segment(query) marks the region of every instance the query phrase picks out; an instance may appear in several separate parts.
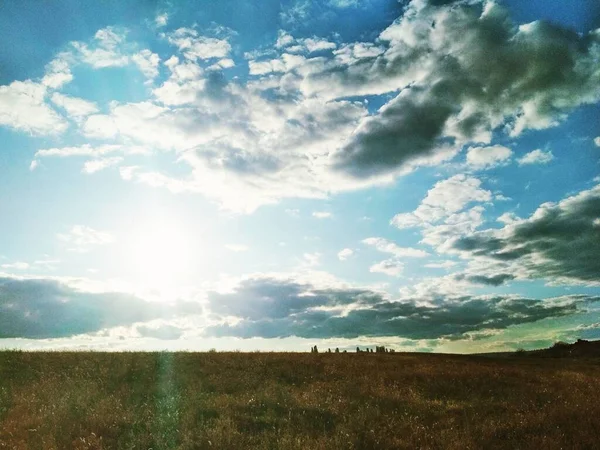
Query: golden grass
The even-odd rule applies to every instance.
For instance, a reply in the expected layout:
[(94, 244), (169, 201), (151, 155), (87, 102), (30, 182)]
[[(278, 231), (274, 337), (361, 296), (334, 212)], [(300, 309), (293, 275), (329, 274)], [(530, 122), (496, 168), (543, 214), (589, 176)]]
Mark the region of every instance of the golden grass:
[(233, 449), (377, 449), (428, 448), (432, 449), (527, 448), (545, 449), (600, 448), (600, 360), (584, 360), (480, 357), (415, 354), (165, 353), (57, 353), (0, 352), (0, 448), (55, 449), (176, 449), (216, 448)]

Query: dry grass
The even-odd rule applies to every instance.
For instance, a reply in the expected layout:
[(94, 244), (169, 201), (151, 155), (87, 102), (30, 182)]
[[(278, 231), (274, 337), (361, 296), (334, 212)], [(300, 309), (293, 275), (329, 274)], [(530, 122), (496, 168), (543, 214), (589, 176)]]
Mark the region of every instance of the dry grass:
[(600, 360), (566, 360), (522, 358), (495, 358), (414, 354), (364, 354), (122, 353), (46, 353), (0, 352), (0, 448), (57, 449), (69, 448), (162, 449), (223, 448), (227, 449), (414, 448), (448, 449), (533, 448), (547, 449), (598, 448), (600, 441)]

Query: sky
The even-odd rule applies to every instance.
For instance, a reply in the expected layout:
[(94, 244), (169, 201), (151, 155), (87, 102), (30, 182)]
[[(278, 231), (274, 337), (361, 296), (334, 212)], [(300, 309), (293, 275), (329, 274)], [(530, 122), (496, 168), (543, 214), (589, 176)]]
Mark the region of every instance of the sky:
[(384, 345), (403, 351), (467, 353), (541, 348), (560, 340), (600, 339), (600, 5), (596, 0), (548, 1), (411, 0), (168, 1), (86, 2), (62, 0), (41, 4), (29, 1), (0, 3), (0, 155), (0, 348), (104, 350), (178, 350), (307, 351), (314, 345), (339, 349)]

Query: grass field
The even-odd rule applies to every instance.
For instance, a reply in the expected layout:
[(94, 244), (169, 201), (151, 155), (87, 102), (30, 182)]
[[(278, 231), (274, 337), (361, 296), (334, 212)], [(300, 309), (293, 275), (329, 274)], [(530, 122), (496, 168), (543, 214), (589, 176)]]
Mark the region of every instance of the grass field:
[(493, 358), (485, 357), (415, 354), (188, 353), (57, 353), (0, 352), (0, 448), (36, 449), (67, 448), (167, 449), (218, 448), (232, 449), (407, 448), (480, 448), (591, 449), (600, 447), (600, 359), (540, 359), (525, 357)]

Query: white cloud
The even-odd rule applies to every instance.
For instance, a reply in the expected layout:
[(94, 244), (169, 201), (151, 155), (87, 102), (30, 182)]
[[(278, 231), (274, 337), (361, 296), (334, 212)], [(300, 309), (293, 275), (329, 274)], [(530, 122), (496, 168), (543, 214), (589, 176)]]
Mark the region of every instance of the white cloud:
[(235, 66), (235, 62), (230, 58), (225, 58), (218, 61), (214, 64), (207, 68), (210, 70), (226, 69), (231, 68)]
[(245, 245), (241, 244), (228, 244), (224, 246), (226, 247), (225, 248), (233, 252), (245, 252), (249, 250), (249, 247)]
[(271, 73), (276, 72), (282, 72), (286, 71), (286, 67), (285, 63), (281, 60), (277, 59), (262, 61), (256, 61), (252, 60), (248, 61), (250, 75), (262, 75)]
[(468, 150), (466, 160), (469, 166), (475, 169), (489, 169), (507, 163), (512, 155), (512, 151), (508, 148), (500, 145), (493, 145), (495, 146), (483, 147), (470, 147)]
[(168, 40), (180, 50), (186, 58), (192, 60), (217, 58), (222, 59), (227, 57), (232, 49), (227, 39), (220, 39), (202, 36), (199, 36), (196, 30), (188, 28), (180, 28), (168, 36)]
[(300, 44), (304, 46), (309, 53), (326, 50), (331, 50), (336, 48), (338, 46), (334, 43), (320, 38), (316, 38), (306, 38), (298, 41)]
[(278, 33), (278, 38), (275, 45), (276, 48), (282, 48), (291, 45), (295, 42), (295, 39), (289, 34), (287, 32), (283, 30), (279, 30)]
[(390, 259), (379, 262), (373, 265), (369, 269), (371, 273), (382, 273), (391, 276), (395, 277), (399, 277), (402, 273), (404, 268), (404, 264), (396, 259)]
[(56, 259), (52, 259), (47, 256), (49, 255), (44, 255), (46, 259), (41, 259), (33, 261), (33, 265), (39, 268), (46, 270), (55, 270), (61, 261), (62, 260)]
[(514, 223), (519, 221), (523, 219), (518, 217), (515, 213), (511, 212), (506, 212), (497, 218), (497, 222), (508, 224)]
[(454, 261), (446, 260), (446, 261), (430, 263), (424, 265), (424, 267), (429, 268), (438, 268), (449, 269), (457, 265), (458, 263)]
[(99, 171), (104, 170), (104, 169), (118, 164), (123, 161), (123, 157), (110, 157), (106, 158), (95, 159), (85, 162), (83, 167), (82, 172), (89, 174), (92, 174)]
[(46, 66), (46, 72), (40, 83), (51, 89), (57, 89), (70, 82), (73, 78), (70, 68), (70, 55), (67, 53), (61, 53)]
[(126, 30), (117, 32), (114, 27), (111, 26), (98, 30), (95, 35), (94, 38), (98, 43), (102, 47), (110, 49), (117, 47), (120, 43), (124, 42), (125, 38)]
[(363, 240), (362, 242), (367, 245), (375, 247), (378, 251), (391, 254), (397, 257), (410, 257), (419, 258), (429, 256), (429, 253), (422, 250), (413, 248), (401, 247), (394, 243), (383, 238), (377, 237), (372, 237)]
[(422, 224), (423, 227), (421, 231), (423, 237), (421, 242), (435, 248), (439, 251), (444, 251), (447, 246), (450, 245), (452, 240), (456, 238), (475, 231), (483, 222), (482, 216), (484, 209), (480, 204), (465, 211), (454, 213), (445, 218), (442, 223), (434, 224)]
[(133, 179), (135, 172), (140, 168), (137, 166), (123, 166), (119, 168), (120, 175), (123, 180), (130, 181)]
[(594, 141), (595, 145), (599, 147), (600, 147), (600, 136), (599, 136), (595, 138)]
[(155, 18), (155, 25), (158, 27), (162, 27), (166, 26), (168, 22), (169, 16), (167, 13), (160, 13), (162, 14), (158, 14)]
[(113, 236), (108, 232), (96, 230), (90, 227), (81, 225), (74, 225), (68, 233), (61, 233), (57, 235), (58, 239), (68, 244), (69, 246), (68, 250), (70, 251), (82, 253), (90, 251), (94, 247), (112, 243), (114, 240)]
[[(143, 165), (129, 174), (131, 181), (168, 189), (174, 192), (199, 192), (225, 208), (246, 211), (290, 197), (323, 198), (339, 192), (388, 183), (418, 167), (436, 165), (453, 157), (465, 145), (488, 146), (495, 133), (518, 133), (529, 128), (543, 128), (559, 122), (574, 106), (595, 101), (599, 94), (590, 69), (594, 66), (596, 35), (551, 34), (538, 22), (522, 30), (510, 21), (506, 10), (492, 2), (484, 11), (467, 1), (451, 6), (414, 1), (396, 21), (371, 42), (335, 43), (320, 37), (298, 39), (280, 30), (275, 49), (258, 49), (262, 60), (249, 60), (250, 80), (226, 78), (220, 70), (207, 70), (206, 65), (228, 67), (233, 33), (216, 30), (184, 28), (163, 35), (182, 52), (164, 61), (171, 74), (146, 101), (135, 103), (110, 102), (108, 113), (88, 116), (80, 130), (86, 137), (119, 140), (170, 152), (184, 170), (171, 175)], [(139, 47), (124, 40), (125, 31), (107, 28), (99, 31), (85, 49), (92, 53), (96, 50), (130, 61)], [(396, 226), (438, 223), (458, 211), (451, 191), (442, 205), (432, 205), (427, 198), (418, 210), (396, 218)], [(366, 95), (386, 95), (387, 103), (372, 115), (368, 113), (367, 102), (339, 100)], [(296, 1), (282, 9), (284, 17), (297, 19), (312, 9), (310, 1)], [(503, 155), (470, 151), (471, 163), (487, 167), (502, 161)], [(483, 25), (492, 24), (496, 48), (507, 58), (481, 57), (494, 54), (488, 41), (478, 37), (489, 30)], [(569, 54), (572, 65), (558, 69), (555, 54)], [(316, 57), (309, 53), (312, 48), (334, 50)], [(523, 71), (505, 70), (506, 60)], [(519, 74), (527, 72), (530, 82), (524, 84)], [(292, 54), (291, 47), (301, 47), (302, 54)], [(456, 61), (451, 72), (446, 61)], [(82, 52), (72, 54), (81, 62)], [(581, 45), (587, 39), (595, 45)], [(490, 201), (477, 198), (468, 201)]]
[(204, 79), (183, 82), (175, 80), (173, 76), (160, 86), (152, 91), (156, 98), (165, 105), (174, 106), (179, 106), (194, 103), (198, 98), (198, 93), (204, 89), (206, 82)]
[(56, 148), (40, 149), (35, 153), (35, 157), (60, 157), (83, 156), (93, 156), (95, 157), (123, 150), (123, 146), (114, 144), (108, 145), (101, 145), (93, 148), (90, 144), (85, 144), (77, 147), (68, 147)]
[[(288, 53), (284, 53), (278, 58), (268, 60), (258, 61), (252, 60), (248, 61), (250, 75), (263, 75), (273, 73), (288, 72), (303, 65), (306, 61), (306, 56)], [(295, 46), (295, 51), (300, 52), (304, 50), (299, 46)], [(286, 49), (290, 51), (292, 49)]]
[(96, 104), (92, 102), (76, 97), (68, 96), (55, 91), (51, 97), (52, 102), (66, 111), (68, 116), (77, 119), (84, 117), (97, 112), (98, 108)]
[(481, 188), (481, 181), (476, 178), (462, 174), (460, 174), (436, 183), (433, 188), (428, 191), (427, 195), (418, 207), (414, 212), (397, 214), (391, 221), (392, 225), (401, 228), (407, 228), (437, 222), (461, 210), (470, 203), (475, 202), (486, 202), (492, 200), (492, 195), (490, 191)]
[(345, 8), (353, 8), (357, 7), (360, 3), (361, 0), (329, 0), (328, 3), (332, 6), (338, 8), (344, 9)]
[(550, 150), (545, 152), (539, 149), (535, 150), (530, 152), (526, 154), (521, 158), (517, 160), (517, 161), (520, 166), (524, 165), (539, 164), (547, 164), (555, 158)]
[(325, 219), (332, 218), (333, 216), (331, 212), (321, 211), (314, 211), (313, 213), (312, 211), (312, 216), (319, 219)]
[(97, 114), (88, 117), (83, 126), (83, 131), (86, 136), (97, 138), (111, 138), (119, 134), (134, 138), (139, 142), (150, 144), (154, 141), (154, 146), (170, 146), (167, 142), (176, 137), (168, 128), (173, 128), (172, 121), (159, 123), (162, 113), (168, 113), (168, 109), (148, 102), (142, 102), (137, 104), (119, 105), (114, 105), (110, 114)]
[(24, 262), (15, 262), (13, 263), (7, 263), (0, 265), (0, 267), (4, 269), (26, 270), (31, 267), (28, 263)]
[(340, 251), (339, 251), (337, 255), (339, 260), (342, 261), (344, 261), (350, 258), (354, 253), (355, 252), (351, 249), (349, 248), (345, 248)]
[[(179, 58), (169, 58), (165, 63), (172, 72), (172, 78), (153, 91), (166, 106), (161, 106), (151, 101), (134, 104), (111, 103), (109, 114), (94, 114), (86, 118), (81, 129), (89, 138), (108, 139), (120, 138), (161, 150), (175, 150), (181, 152), (179, 161), (190, 166), (191, 174), (182, 176), (168, 176), (155, 170), (151, 173), (141, 167), (130, 180), (164, 187), (174, 192), (200, 192), (214, 198), (227, 208), (251, 211), (261, 204), (277, 202), (281, 197), (297, 196), (322, 199), (328, 192), (355, 188), (363, 183), (359, 180), (349, 180), (341, 174), (331, 173), (326, 164), (330, 149), (337, 147), (345, 135), (355, 127), (358, 119), (366, 113), (366, 108), (358, 102), (325, 102), (315, 99), (274, 104), (250, 88), (227, 82), (208, 74), (205, 79), (199, 67), (193, 75), (186, 67), (198, 68), (190, 62), (185, 68), (188, 74), (179, 74)], [(198, 78), (187, 80), (190, 75)]]
[(312, 37), (295, 39), (290, 35), (280, 30), (277, 41), (275, 45), (276, 48), (285, 48), (286, 53), (310, 53), (327, 50), (333, 50), (337, 48), (337, 44), (326, 39), (314, 36)]
[(468, 294), (473, 286), (473, 284), (464, 278), (457, 279), (454, 274), (450, 274), (440, 277), (425, 278), (411, 286), (405, 286), (399, 289), (400, 296), (406, 299), (418, 299), (419, 304), (433, 306), (439, 303), (440, 299), (444, 300), (451, 298), (460, 297)]
[(66, 121), (44, 102), (47, 92), (46, 86), (28, 80), (26, 81), (14, 81), (9, 85), (4, 85), (0, 86), (0, 125), (4, 125), (18, 130), (36, 134), (54, 134), (64, 132), (68, 126)]
[(120, 170), (120, 175), (122, 179), (129, 181), (133, 181), (157, 188), (161, 187), (167, 189), (171, 192), (177, 194), (184, 192), (193, 192), (192, 188), (184, 181), (170, 177), (158, 172), (149, 172), (140, 170), (140, 166), (129, 166), (124, 168), (124, 170)]
[(29, 170), (32, 171), (34, 171), (39, 165), (39, 161), (35, 160), (32, 160), (29, 166)]
[(484, 222), (483, 216), (484, 208), (481, 204), (476, 205), (466, 209), (468, 205), (475, 203), (490, 202), (493, 197), (490, 191), (482, 189), (480, 179), (460, 174), (438, 182), (429, 191), (419, 206), (412, 212), (398, 214), (392, 218), (391, 224), (399, 228), (420, 227), (422, 236), (421, 243), (434, 247), (439, 252), (445, 252), (455, 239), (473, 232)]
[(286, 8), (282, 8), (280, 15), (281, 22), (292, 25), (302, 22), (306, 21), (309, 16), (311, 8), (311, 0), (295, 0)]
[(168, 67), (171, 72), (170, 80), (180, 83), (189, 80), (194, 80), (199, 79), (204, 72), (202, 68), (195, 62), (185, 60), (181, 62), (178, 57), (173, 55), (168, 60), (164, 62), (164, 65)]
[(303, 256), (303, 260), (301, 266), (306, 267), (314, 267), (320, 265), (321, 253), (317, 252), (312, 252), (314, 253), (304, 253)]
[(95, 68), (120, 67), (127, 65), (130, 61), (129, 57), (121, 48), (125, 41), (127, 30), (118, 30), (112, 27), (107, 27), (97, 31), (91, 46), (85, 43), (77, 41), (71, 43), (79, 60)]
[(384, 53), (386, 49), (381, 46), (373, 43), (363, 42), (357, 42), (353, 43), (340, 45), (340, 48), (333, 52), (337, 61), (342, 64), (354, 64), (361, 60), (374, 58)]
[(139, 68), (146, 78), (151, 80), (158, 76), (159, 73), (158, 68), (160, 61), (158, 54), (154, 53), (147, 49), (145, 49), (133, 55), (132, 55), (131, 59)]
[[(152, 102), (113, 104), (109, 113), (89, 116), (83, 124), (83, 132), (89, 137), (107, 139), (122, 138), (160, 150), (177, 151), (179, 162), (189, 165), (190, 173), (176, 177), (141, 169), (132, 180), (166, 188), (174, 192), (200, 192), (216, 200), (227, 209), (250, 211), (263, 204), (274, 203), (286, 197), (324, 198), (330, 192), (355, 188), (362, 185), (363, 181), (349, 179), (342, 174), (331, 172), (327, 165), (329, 150), (338, 147), (345, 134), (350, 132), (366, 111), (363, 104), (349, 101), (325, 102), (318, 99), (273, 103), (249, 88), (227, 82), (217, 74), (209, 74), (207, 78), (174, 84), (191, 88), (187, 94), (190, 105), (160, 106)], [(190, 87), (190, 83), (202, 83), (198, 88)]]

